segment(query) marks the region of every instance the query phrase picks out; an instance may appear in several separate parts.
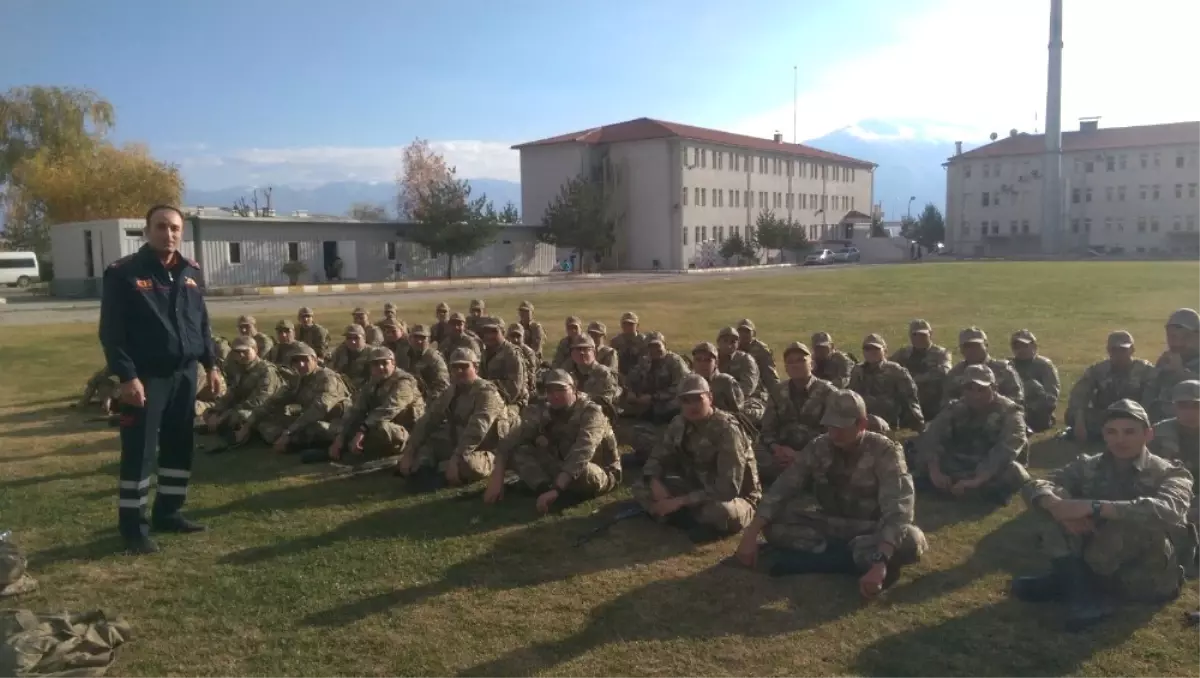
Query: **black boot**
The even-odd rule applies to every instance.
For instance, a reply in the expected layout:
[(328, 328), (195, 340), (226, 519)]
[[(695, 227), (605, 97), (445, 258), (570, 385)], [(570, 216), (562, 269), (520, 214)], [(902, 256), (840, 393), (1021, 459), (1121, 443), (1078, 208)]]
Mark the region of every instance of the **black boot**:
[(819, 553), (789, 549), (777, 548), (774, 555), (775, 561), (770, 568), (769, 572), (772, 577), (806, 574), (858, 573), (858, 571), (849, 548), (843, 544), (835, 542), (827, 542), (825, 550)]
[(1041, 575), (1016, 577), (1011, 582), (1011, 591), (1014, 597), (1025, 602), (1038, 603), (1058, 601), (1063, 600), (1065, 596), (1065, 578), (1071, 575), (1071, 566), (1067, 558), (1059, 558), (1052, 561), (1052, 568), (1049, 573)]
[(151, 528), (155, 531), (159, 532), (187, 534), (206, 531), (208, 527), (190, 520), (178, 513), (175, 513), (164, 517), (152, 517), (151, 522)]
[(330, 461), (329, 453), (327, 448), (310, 448), (304, 450), (299, 453), (300, 462), (303, 464), (311, 464), (326, 463)]
[(424, 493), (433, 492), (441, 489), (446, 486), (446, 480), (443, 474), (433, 467), (429, 466), (421, 466), (409, 475), (407, 481), (408, 489), (415, 493)]
[(1110, 599), (1096, 585), (1095, 576), (1081, 557), (1068, 558), (1064, 568), (1069, 569), (1069, 574), (1064, 573), (1063, 588), (1065, 589), (1068, 612), (1065, 627), (1070, 632), (1082, 631), (1105, 620), (1115, 612)]
[(124, 552), (130, 555), (146, 555), (158, 553), (159, 549), (156, 543), (147, 536), (139, 536), (135, 537), (123, 537)]

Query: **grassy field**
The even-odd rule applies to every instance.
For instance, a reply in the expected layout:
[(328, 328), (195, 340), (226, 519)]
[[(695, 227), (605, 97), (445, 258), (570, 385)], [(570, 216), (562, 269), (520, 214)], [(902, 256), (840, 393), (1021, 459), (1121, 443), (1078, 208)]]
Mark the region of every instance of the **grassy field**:
[[(101, 609), (127, 617), (136, 632), (112, 671), (122, 675), (751, 675), (1199, 675), (1197, 633), (1182, 626), (1181, 613), (1198, 602), (1194, 582), (1181, 600), (1164, 608), (1130, 607), (1108, 625), (1075, 637), (1060, 633), (1062, 611), (1015, 603), (1005, 594), (1010, 575), (1043, 567), (1019, 502), (991, 513), (919, 498), (917, 521), (929, 533), (932, 552), (877, 603), (862, 605), (853, 579), (829, 576), (778, 579), (720, 564), (736, 545), (735, 539), (695, 548), (683, 536), (645, 521), (628, 521), (580, 549), (570, 543), (628, 490), (548, 519), (536, 519), (531, 500), (512, 496), (495, 509), (451, 491), (420, 497), (406, 495), (391, 476), (334, 480), (263, 450), (197, 459), (189, 513), (213, 528), (204, 535), (160, 538), (162, 554), (137, 559), (115, 554), (116, 433), (66, 407), (101, 360), (93, 326), (0, 327), (0, 359), (7, 387), (0, 394), (0, 529), (11, 528), (28, 551), (42, 590), (18, 602), (34, 610)], [(667, 288), (610, 288), (587, 294), (544, 294), (531, 298), (555, 341), (567, 314), (605, 321), (614, 332), (621, 311), (637, 310), (646, 329), (661, 329), (674, 349), (685, 350), (743, 316), (756, 320), (762, 337), (775, 348), (823, 329), (854, 352), (865, 333), (879, 331), (898, 349), (914, 316), (932, 321), (938, 343), (954, 345), (959, 328), (976, 323), (989, 332), (995, 355), (1007, 357), (1008, 335), (1017, 328), (1032, 328), (1069, 387), (1087, 364), (1103, 357), (1106, 333), (1119, 327), (1132, 331), (1142, 356), (1154, 360), (1163, 347), (1163, 322), (1177, 306), (1196, 306), (1200, 266), (1187, 263), (944, 264), (863, 268), (762, 278), (706, 278)], [(1077, 454), (1072, 444), (1039, 439), (1031, 459), (1037, 473)], [(350, 311), (325, 297), (316, 311), (330, 328), (343, 325)], [(488, 296), (489, 307), (511, 322), (519, 297)], [(433, 304), (410, 308), (400, 296), (401, 318), (428, 321)], [(219, 329), (231, 332), (233, 318), (219, 318)], [(452, 297), (453, 308), (465, 308), (467, 298)], [(258, 318), (265, 329), (277, 318)]]

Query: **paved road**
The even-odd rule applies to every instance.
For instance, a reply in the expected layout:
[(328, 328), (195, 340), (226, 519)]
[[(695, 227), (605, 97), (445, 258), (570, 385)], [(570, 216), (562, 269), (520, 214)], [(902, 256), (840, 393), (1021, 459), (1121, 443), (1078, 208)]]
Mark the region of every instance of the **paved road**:
[[(406, 302), (426, 300), (434, 301), (475, 289), (490, 289), (502, 294), (539, 293), (553, 293), (572, 290), (625, 285), (677, 285), (738, 276), (768, 276), (791, 275), (798, 272), (815, 273), (842, 269), (847, 265), (832, 265), (820, 267), (764, 269), (743, 271), (729, 274), (707, 274), (693, 275), (626, 273), (609, 275), (602, 278), (580, 279), (568, 282), (538, 283), (489, 287), (458, 287), (454, 289), (389, 291), (344, 294), (229, 297), (211, 297), (208, 302), (211, 313), (216, 316), (285, 312), (289, 314), (301, 305), (375, 306), (382, 297), (402, 299)], [(12, 298), (8, 304), (0, 305), (0, 325), (29, 325), (49, 323), (94, 323), (98, 322), (99, 302), (92, 300), (69, 301), (16, 299)]]

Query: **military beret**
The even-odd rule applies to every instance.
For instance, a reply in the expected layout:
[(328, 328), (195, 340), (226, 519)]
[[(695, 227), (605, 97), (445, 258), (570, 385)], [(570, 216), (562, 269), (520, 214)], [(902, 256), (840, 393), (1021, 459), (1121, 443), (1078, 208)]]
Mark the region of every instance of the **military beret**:
[(701, 342), (692, 349), (692, 354), (693, 356), (699, 353), (706, 353), (714, 357), (718, 355), (718, 351), (715, 345), (710, 342)]
[(931, 334), (932, 330), (930, 323), (926, 320), (922, 319), (914, 319), (909, 324), (909, 334)]
[(545, 386), (557, 386), (571, 388), (575, 388), (575, 383), (573, 378), (567, 371), (560, 369), (554, 369), (546, 372), (542, 381)]
[(366, 309), (362, 307), (357, 307), (352, 311), (352, 315), (356, 316), (361, 315), (369, 315)]
[(594, 333), (605, 335), (607, 334), (607, 329), (604, 323), (598, 321), (594, 321), (588, 324), (587, 331), (589, 334)]
[(678, 392), (678, 397), (697, 394), (710, 393), (711, 391), (708, 381), (702, 376), (698, 374), (693, 373), (687, 375), (681, 380)]
[(478, 299), (474, 299), (469, 302), (469, 310), (481, 310), (485, 308), (485, 304), (483, 300)]
[(343, 336), (349, 336), (354, 335), (361, 336), (365, 336), (365, 332), (363, 328), (356, 324), (350, 324), (352, 325), (347, 325), (344, 331)]
[(1029, 329), (1022, 329), (1015, 332), (1014, 333), (1011, 338), (1011, 343), (1036, 344), (1037, 340), (1034, 334)]
[(444, 302), (440, 302), (435, 306), (435, 311), (445, 311), (449, 312), (450, 308), (448, 304)]
[(257, 345), (254, 339), (251, 337), (242, 335), (236, 338), (230, 344), (232, 351), (241, 351), (253, 349), (257, 349)]
[(756, 331), (756, 327), (752, 320), (745, 318), (740, 320), (737, 324), (737, 329), (747, 329), (751, 331)]
[(1172, 313), (1167, 322), (1167, 326), (1178, 326), (1193, 331), (1200, 331), (1200, 313), (1193, 309), (1187, 308), (1181, 308)]
[(429, 337), (429, 331), (426, 325), (422, 324), (418, 324), (411, 327), (408, 333), (410, 336), (414, 336)]
[(240, 315), (236, 323), (240, 326), (245, 325), (255, 325), (257, 324), (256, 320), (253, 316), (245, 315)]
[(589, 348), (594, 349), (596, 345), (593, 339), (588, 334), (580, 334), (572, 339), (569, 345), (571, 349), (580, 348)]
[(518, 308), (519, 311), (528, 311), (532, 312), (535, 310), (532, 302), (526, 300), (522, 301)]
[(293, 331), (295, 328), (294, 324), (289, 320), (285, 319), (278, 321), (275, 327), (275, 331)]
[(451, 353), (448, 364), (452, 365), (461, 364), (476, 364), (480, 361), (475, 351), (469, 348), (458, 348)]
[(296, 342), (291, 358), (293, 360), (298, 357), (318, 358), (314, 348), (303, 342)]
[(737, 338), (738, 336), (737, 330), (733, 326), (728, 326), (720, 329), (717, 336), (718, 340), (725, 338)]
[(451, 313), (448, 319), (449, 322), (465, 322), (465, 316), (459, 312)]
[(525, 327), (519, 323), (513, 323), (508, 326), (507, 331), (508, 336), (518, 335), (523, 337), (525, 333)]
[(298, 311), (297, 316), (312, 316), (313, 312), (311, 308), (307, 307), (301, 307)]
[(622, 314), (620, 321), (622, 323), (630, 322), (635, 324), (639, 323), (639, 318), (637, 314), (630, 311)]
[(807, 356), (811, 355), (811, 351), (808, 346), (801, 342), (797, 341), (793, 341), (784, 348), (783, 355), (785, 360), (789, 353), (796, 351), (800, 352)]
[(665, 346), (665, 337), (660, 331), (653, 331), (645, 335), (645, 340), (647, 345), (656, 343)]
[(827, 332), (817, 332), (812, 335), (811, 342), (813, 346), (821, 346), (834, 344), (831, 335)]
[(973, 326), (962, 330), (959, 334), (959, 345), (961, 346), (970, 343), (987, 343), (987, 335), (982, 329)]
[(1131, 418), (1139, 421), (1148, 427), (1151, 425), (1147, 412), (1140, 404), (1133, 400), (1129, 399), (1122, 399), (1113, 403), (1106, 408), (1105, 421), (1120, 418)]
[(1200, 380), (1185, 380), (1176, 384), (1172, 389), (1172, 402), (1200, 402)]
[(370, 349), (369, 354), (369, 360), (373, 362), (378, 361), (391, 360), (395, 359), (394, 353), (388, 348), (384, 346), (375, 346)]
[(973, 383), (983, 386), (995, 385), (996, 381), (994, 373), (988, 365), (974, 364), (966, 367), (963, 377), (963, 382)]
[(848, 390), (835, 389), (828, 397), (823, 415), (820, 421), (821, 426), (836, 428), (849, 428), (855, 426), (859, 421), (867, 419), (867, 411), (864, 401), (858, 393)]
[(863, 340), (862, 344), (863, 348), (873, 347), (875, 348), (886, 349), (887, 345), (885, 340), (880, 334), (873, 333), (866, 336)]
[(1128, 348), (1134, 346), (1134, 341), (1132, 336), (1128, 331), (1120, 330), (1109, 333), (1107, 340), (1107, 346), (1110, 348)]
[(582, 324), (581, 320), (575, 316), (568, 316), (565, 321), (565, 326), (569, 327), (572, 326), (580, 327)]

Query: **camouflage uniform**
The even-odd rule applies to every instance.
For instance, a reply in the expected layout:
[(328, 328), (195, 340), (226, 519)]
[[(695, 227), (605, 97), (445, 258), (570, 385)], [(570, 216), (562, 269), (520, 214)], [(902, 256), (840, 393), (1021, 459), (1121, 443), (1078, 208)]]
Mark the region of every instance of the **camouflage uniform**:
[[(276, 365), (258, 357), (249, 364), (241, 367), (227, 385), (227, 391), (210, 409), (208, 414), (217, 414), (220, 418), (218, 432), (224, 434), (232, 433), (248, 421), (254, 411), (260, 408), (284, 386), (285, 381)], [(233, 344), (235, 351), (243, 340), (253, 340), (249, 337), (240, 337)]]
[[(432, 467), (442, 471), (452, 460), (459, 464), (459, 476), (468, 483), (490, 476), (494, 465), (493, 451), (500, 440), (507, 436), (512, 425), (503, 398), (495, 385), (486, 379), (479, 378), (470, 384), (454, 385), (432, 404), (418, 421), (402, 453), (413, 460), (412, 471), (416, 472), (421, 467)], [(451, 362), (478, 362), (478, 356), (466, 349), (459, 349), (452, 355)]]
[[(729, 413), (714, 409), (710, 417), (694, 423), (679, 415), (672, 421), (643, 468), (644, 482), (633, 485), (634, 498), (648, 510), (654, 503), (649, 481), (656, 479), (663, 483), (673, 496), (687, 497), (687, 506), (683, 509), (698, 523), (723, 534), (733, 534), (744, 528), (754, 518), (754, 508), (762, 495), (751, 445), (738, 421)], [(689, 375), (680, 395), (708, 392), (707, 383), (698, 375)]]
[[(737, 381), (743, 396), (742, 412), (750, 422), (757, 427), (761, 422), (765, 410), (766, 390), (760, 378), (760, 372), (756, 360), (749, 353), (735, 349), (731, 354), (724, 356), (717, 352), (717, 364), (719, 371), (732, 377)], [(737, 338), (737, 334), (733, 327), (726, 327), (719, 332), (718, 341), (727, 337)]]
[[(1144, 450), (1139, 458), (1122, 464), (1108, 452), (1081, 456), (1069, 464), (1052, 472), (1044, 479), (1032, 479), (1021, 492), (1029, 508), (1044, 519), (1039, 537), (1042, 550), (1052, 559), (1081, 558), (1092, 573), (1100, 578), (1105, 587), (1132, 601), (1160, 602), (1177, 596), (1183, 581), (1182, 555), (1191, 555), (1186, 549), (1190, 543), (1185, 515), (1193, 495), (1193, 481), (1185, 468)], [(1115, 521), (1094, 517), (1095, 530), (1089, 534), (1079, 535), (1070, 534), (1044, 510), (1037, 506), (1037, 500), (1050, 495), (1060, 498), (1110, 502), (1120, 515)], [(1122, 399), (1107, 409), (1136, 412), (1136, 417), (1148, 425), (1148, 416), (1136, 402)]]
[[(636, 331), (630, 335), (623, 332), (610, 339), (609, 344), (617, 353), (617, 370), (619, 375), (624, 378), (640, 363), (640, 359), (644, 355), (646, 346), (644, 334)], [(631, 322), (637, 325), (639, 316), (632, 312), (625, 312), (620, 319), (622, 323)]]
[[(1192, 501), (1189, 513), (1189, 522), (1195, 524), (1200, 521), (1200, 503), (1196, 492), (1200, 487), (1200, 466), (1200, 430), (1185, 428), (1175, 417), (1158, 422), (1154, 426), (1154, 437), (1148, 446), (1151, 453), (1168, 460), (1176, 460), (1188, 470), (1194, 480)], [(1172, 403), (1193, 402), (1200, 402), (1200, 381), (1187, 380), (1178, 383), (1172, 390)]]
[(765, 482), (770, 483), (784, 470), (778, 467), (771, 449), (773, 445), (783, 445), (799, 452), (824, 430), (820, 424), (829, 397), (834, 393), (834, 388), (828, 382), (811, 375), (806, 383), (798, 383), (790, 379), (781, 382), (770, 392), (760, 430), (758, 444), (755, 450), (759, 471)]
[[(278, 392), (266, 403), (252, 414), (250, 421), (261, 438), (269, 444), (273, 444), (282, 435), (286, 433), (290, 448), (299, 449), (315, 447), (328, 447), (334, 440), (334, 423), (340, 420), (351, 401), (351, 395), (344, 382), (337, 373), (328, 368), (316, 367), (312, 372), (297, 379), (296, 384)], [(316, 352), (305, 344), (302, 352), (310, 353), (315, 360)]]
[[(912, 346), (904, 346), (891, 356), (891, 360), (905, 367), (909, 372), (917, 387), (922, 411), (926, 421), (931, 421), (939, 412), (943, 396), (945, 378), (952, 368), (951, 354), (946, 348), (933, 343), (928, 349), (917, 349)], [(931, 334), (931, 325), (925, 320), (918, 319), (911, 322), (909, 328), (909, 334)]]
[(480, 329), (479, 324), (486, 316), (486, 305), (482, 300), (474, 299), (469, 302), (468, 313), (464, 321), (466, 331), (473, 335), (478, 336)]
[[(444, 358), (446, 354), (442, 349), (442, 343), (448, 335), (449, 329), (447, 320), (435, 320), (431, 326), (429, 339), (443, 355)], [(446, 303), (442, 302), (436, 306), (435, 313), (445, 312), (448, 314), (450, 309)]]
[[(361, 460), (366, 460), (398, 455), (409, 438), (409, 431), (425, 412), (425, 403), (420, 393), (416, 378), (402, 370), (396, 368), (392, 374), (381, 379), (372, 378), (363, 389), (355, 394), (352, 406), (346, 411), (337, 428), (343, 444), (341, 458), (345, 459), (352, 458), (348, 446), (353, 437), (359, 433), (364, 434)], [(370, 350), (370, 362), (392, 357), (391, 351), (383, 347), (375, 347)]]
[[(480, 376), (493, 382), (497, 387), (508, 406), (513, 409), (513, 415), (519, 414), (520, 409), (527, 405), (529, 400), (528, 384), (524, 361), (513, 344), (503, 338), (496, 347), (485, 347), (480, 370)], [(497, 331), (503, 332), (503, 326), (498, 326)], [(491, 327), (484, 322), (481, 327)]]
[(527, 310), (530, 314), (530, 319), (528, 323), (522, 321), (518, 323), (522, 330), (523, 334), (521, 343), (531, 349), (536, 358), (534, 366), (540, 366), (543, 347), (545, 340), (545, 329), (541, 323), (533, 319), (534, 305), (528, 301), (523, 301), (518, 310)]
[[(1181, 381), (1200, 379), (1200, 351), (1189, 350), (1183, 353), (1176, 353), (1168, 349), (1159, 358), (1155, 363), (1156, 377), (1146, 398), (1151, 401), (1145, 404), (1153, 422), (1171, 416), (1172, 409), (1171, 396), (1173, 387)], [(1167, 322), (1167, 327), (1177, 327), (1195, 334), (1200, 333), (1200, 314), (1195, 310), (1188, 308), (1181, 308), (1172, 313)]]
[(119, 385), (118, 377), (106, 366), (95, 372), (88, 381), (81, 398), (78, 402), (78, 407), (86, 407), (94, 401), (102, 403), (116, 398)]
[[(471, 350), (476, 355), (481, 355), (483, 350), (482, 344), (474, 335), (465, 332), (457, 337), (453, 336), (451, 330), (447, 327), (443, 337), (438, 343), (438, 350), (442, 355), (444, 360), (448, 363), (450, 355), (459, 348)], [(460, 313), (453, 313), (450, 317), (450, 321), (459, 320), (465, 320)]]
[[(291, 357), (296, 354), (300, 342), (297, 339), (289, 343), (278, 342), (273, 346), (263, 358), (288, 371), (291, 369)], [(276, 327), (276, 331), (286, 330), (290, 330), (294, 333), (295, 329), (294, 325), (289, 321), (280, 321)]]
[(585, 367), (572, 361), (571, 368), (565, 371), (572, 377), (576, 386), (577, 392), (588, 395), (589, 399), (601, 407), (610, 420), (615, 419), (619, 412), (619, 405), (622, 392), (617, 373), (613, 370), (597, 362)]
[(594, 341), (596, 348), (596, 360), (601, 364), (620, 374), (619, 363), (620, 358), (618, 352), (613, 348), (603, 343), (607, 335), (607, 329), (604, 323), (597, 321), (593, 321), (588, 324), (586, 334)]
[[(1024, 403), (1024, 394), (1020, 377), (1007, 360), (994, 359), (989, 356), (981, 363), (989, 368), (995, 376), (997, 392), (1023, 407)], [(946, 408), (950, 403), (960, 397), (963, 385), (963, 378), (970, 364), (964, 360), (955, 365), (945, 377), (943, 389), (943, 399), (938, 410)], [(959, 346), (969, 343), (981, 343), (986, 347), (987, 341), (986, 334), (980, 329), (973, 327), (960, 331)]]
[[(1035, 355), (1030, 360), (1021, 360), (1014, 357), (1010, 361), (1022, 382), (1027, 425), (1034, 431), (1039, 432), (1053, 428), (1055, 421), (1054, 415), (1060, 390), (1060, 382), (1057, 369), (1052, 361), (1042, 355)], [(1020, 330), (1012, 336), (1012, 343), (1027, 343), (1037, 345), (1036, 337), (1028, 330)]]
[[(1141, 403), (1153, 398), (1153, 385), (1156, 376), (1154, 366), (1144, 359), (1134, 358), (1127, 369), (1117, 369), (1110, 358), (1088, 367), (1070, 391), (1067, 410), (1068, 424), (1076, 427), (1082, 418), (1090, 439), (1096, 441), (1102, 440), (1101, 429), (1107, 406), (1122, 399), (1128, 399)], [(1132, 338), (1125, 332), (1115, 332), (1109, 338), (1110, 345), (1132, 344)]]
[[(405, 369), (416, 378), (421, 392), (427, 405), (431, 404), (450, 388), (448, 368), (442, 355), (428, 344), (420, 353), (411, 344), (407, 350), (405, 361), (409, 367)], [(429, 330), (423, 325), (414, 325), (410, 332), (410, 336), (429, 336)]]
[[(353, 309), (352, 315), (355, 324), (362, 328), (365, 342), (368, 347), (381, 345), (384, 339), (383, 333), (381, 329), (375, 325), (370, 323), (367, 311), (363, 307)], [(363, 321), (359, 322), (356, 318), (363, 316)]]
[[(357, 392), (370, 378), (370, 367), (368, 358), (370, 347), (365, 345), (361, 350), (353, 351), (342, 342), (334, 351), (328, 366), (343, 376), (351, 392)], [(345, 334), (363, 334), (361, 326), (351, 325), (346, 328)]]
[[(332, 350), (330, 333), (321, 325), (315, 323), (306, 327), (302, 322), (296, 329), (296, 340), (313, 348), (317, 355), (319, 360), (326, 362), (330, 359)], [(304, 307), (299, 310), (298, 315), (312, 315), (311, 309)]]
[[(690, 370), (682, 357), (673, 352), (667, 351), (661, 359), (652, 359), (648, 353), (642, 356), (640, 363), (628, 376), (625, 402), (623, 408), (626, 414), (641, 418), (648, 418), (656, 422), (665, 423), (678, 414), (677, 389), (681, 380)], [(646, 344), (659, 343), (665, 347), (665, 339), (661, 333), (653, 332), (646, 336)], [(652, 395), (652, 402), (648, 405), (634, 401), (633, 398), (645, 394)]]
[[(928, 546), (924, 534), (914, 523), (915, 491), (900, 445), (879, 434), (865, 431), (853, 451), (837, 449), (827, 435), (820, 435), (811, 442), (768, 490), (758, 506), (758, 516), (768, 522), (763, 533), (769, 544), (789, 549), (821, 553), (831, 544), (846, 544), (858, 571), (865, 572), (873, 565), (872, 557), (884, 542), (895, 548), (887, 564), (896, 568), (918, 561)], [(825, 425), (848, 426), (865, 414), (865, 405), (846, 406), (849, 399), (834, 397), (826, 414)]]
[[(780, 382), (780, 378), (771, 349), (766, 343), (757, 338), (752, 338), (749, 343), (743, 346), (739, 344), (739, 349), (749, 354), (755, 361), (759, 371), (759, 378), (761, 386), (764, 391), (764, 400), (767, 392), (771, 390)], [(737, 330), (746, 329), (753, 335), (757, 331), (754, 323), (749, 319), (741, 319), (737, 326)]]
[(231, 346), (229, 341), (222, 337), (212, 333), (210, 335), (213, 343), (214, 353), (214, 364), (217, 369), (224, 370), (227, 359), (231, 351)]
[[(528, 417), (501, 442), (495, 454), (500, 458), (514, 462), (505, 466), (515, 469), (523, 483), (534, 491), (545, 492), (553, 487), (580, 497), (590, 498), (607, 493), (619, 486), (621, 478), (621, 468), (617, 442), (609, 421), (597, 404), (581, 393), (571, 407), (559, 411), (548, 407), (540, 408), (536, 415)], [(561, 370), (558, 375), (549, 375), (547, 385), (569, 380)], [(568, 482), (560, 487), (560, 475), (567, 476)]]
[(200, 417), (208, 411), (226, 392), (226, 378), (220, 370), (216, 370), (218, 387), (215, 393), (210, 389), (207, 380), (207, 373), (203, 366), (197, 364), (197, 393), (194, 408), (195, 416)]
[(526, 389), (530, 403), (536, 398), (538, 393), (538, 385), (537, 381), (540, 371), (540, 359), (534, 349), (525, 343), (524, 327), (519, 323), (513, 323), (508, 327), (507, 338), (517, 352), (522, 362), (526, 379)]
[[(558, 343), (554, 354), (549, 365), (551, 369), (568, 369), (571, 363), (571, 347), (572, 337), (569, 332)], [(582, 329), (582, 321), (577, 316), (569, 316), (564, 323), (566, 327), (574, 327), (578, 330)], [(583, 334), (580, 330), (579, 334)]]
[(257, 321), (253, 316), (243, 315), (238, 318), (237, 322), (240, 334), (244, 336), (248, 336), (254, 340), (258, 355), (262, 357), (266, 356), (274, 343), (273, 339), (257, 330)]
[[(965, 400), (956, 400), (940, 412), (915, 443), (917, 454), (912, 475), (919, 479), (928, 479), (930, 465), (935, 459), (941, 472), (955, 482), (972, 478), (985, 473), (990, 474), (989, 480), (975, 491), (998, 498), (1008, 497), (1025, 483), (1029, 476), (1022, 464), (1028, 457), (1027, 431), (1021, 406), (1006, 397), (995, 393), (992, 402), (981, 410), (972, 409)], [(986, 366), (973, 365), (963, 378), (995, 388), (995, 377)]]
[[(922, 429), (925, 422), (916, 385), (908, 370), (899, 364), (885, 359), (877, 364), (863, 363), (853, 366), (848, 387), (863, 398), (869, 414), (880, 417), (892, 427), (904, 426), (916, 430)], [(886, 351), (886, 345), (878, 335), (869, 335), (864, 341), (864, 347), (870, 344)]]
[(856, 361), (852, 357), (841, 351), (834, 349), (831, 335), (826, 332), (817, 332), (812, 337), (812, 345), (814, 349), (819, 346), (828, 346), (832, 349), (830, 355), (823, 359), (817, 359), (814, 353), (812, 373), (820, 379), (828, 381), (834, 388), (844, 389), (848, 387), (851, 371)]

